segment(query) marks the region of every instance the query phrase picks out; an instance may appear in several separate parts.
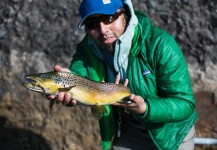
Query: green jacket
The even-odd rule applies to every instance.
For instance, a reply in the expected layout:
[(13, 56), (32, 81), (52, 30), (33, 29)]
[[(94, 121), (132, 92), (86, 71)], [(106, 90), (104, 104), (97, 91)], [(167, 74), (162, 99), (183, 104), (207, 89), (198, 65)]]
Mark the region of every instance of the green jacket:
[[(147, 110), (144, 115), (138, 116), (142, 121), (144, 121), (152, 139), (158, 148), (158, 149), (171, 150), (176, 150), (188, 132), (194, 124), (197, 117), (197, 113), (195, 107), (195, 102), (193, 94), (189, 75), (184, 57), (179, 47), (172, 36), (160, 29), (152, 25), (151, 24), (147, 16), (143, 13), (139, 11), (135, 11), (137, 18), (138, 16), (139, 23), (135, 30), (135, 34), (133, 40), (133, 44), (130, 53), (129, 67), (128, 70), (129, 87), (134, 94), (139, 95), (144, 98), (147, 105)], [(75, 74), (97, 81), (102, 81), (107, 77), (105, 72), (106, 68), (104, 62), (95, 55), (93, 53), (88, 45), (87, 34), (82, 41), (77, 46), (76, 52), (73, 56), (73, 59), (71, 63), (70, 70)], [(111, 106), (106, 106), (108, 113), (103, 115), (99, 122), (102, 141), (102, 146), (104, 150), (109, 149), (113, 136), (116, 131), (117, 127)]]

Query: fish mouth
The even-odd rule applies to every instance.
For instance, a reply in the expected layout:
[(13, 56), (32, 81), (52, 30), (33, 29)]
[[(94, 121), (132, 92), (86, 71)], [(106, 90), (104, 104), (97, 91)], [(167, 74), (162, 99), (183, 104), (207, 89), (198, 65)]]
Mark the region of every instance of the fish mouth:
[(35, 80), (31, 78), (27, 77), (24, 78), (28, 81), (24, 83), (23, 82), (24, 87), (30, 90), (37, 92), (44, 93), (45, 91), (41, 85)]

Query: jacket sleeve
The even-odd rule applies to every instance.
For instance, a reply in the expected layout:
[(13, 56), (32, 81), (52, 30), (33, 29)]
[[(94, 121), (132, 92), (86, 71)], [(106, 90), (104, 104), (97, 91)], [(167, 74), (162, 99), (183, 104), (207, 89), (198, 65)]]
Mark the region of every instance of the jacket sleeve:
[(88, 38), (89, 37), (85, 36), (81, 43), (78, 44), (76, 50), (76, 51), (71, 62), (70, 68), (71, 72), (80, 76), (86, 77), (92, 80), (97, 81), (104, 81), (105, 75), (105, 69), (104, 64), (101, 59), (98, 58), (92, 51), (90, 47), (89, 45), (88, 47)]
[(87, 67), (84, 61), (83, 57), (80, 52), (80, 51), (77, 50), (73, 56), (73, 59), (72, 60), (69, 68), (72, 73), (80, 76), (87, 77), (88, 77), (87, 68)]
[(188, 118), (192, 115), (195, 110), (195, 102), (193, 94), (189, 75), (186, 62), (182, 53), (179, 47), (172, 36), (164, 36), (158, 44), (157, 49), (155, 55), (155, 71), (156, 81), (157, 95), (160, 97), (154, 98), (146, 98), (146, 102), (148, 106), (148, 112), (143, 116), (146, 121), (157, 122), (174, 122), (184, 120)]

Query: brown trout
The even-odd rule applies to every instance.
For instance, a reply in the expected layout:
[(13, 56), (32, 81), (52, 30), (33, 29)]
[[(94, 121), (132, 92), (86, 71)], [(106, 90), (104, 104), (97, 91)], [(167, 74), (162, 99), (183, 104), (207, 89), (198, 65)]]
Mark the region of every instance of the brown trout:
[(28, 82), (29, 83), (24, 83), (24, 86), (28, 89), (37, 92), (54, 95), (58, 95), (59, 92), (69, 92), (71, 95), (72, 99), (75, 99), (80, 104), (86, 105), (91, 107), (92, 116), (96, 119), (100, 119), (101, 116), (103, 112), (107, 114), (107, 111), (104, 105), (109, 105), (118, 102), (123, 102), (125, 98), (129, 96), (131, 92), (128, 87), (118, 84), (92, 81), (86, 78), (79, 76), (73, 74), (69, 72), (58, 71), (54, 71), (52, 72), (41, 73), (30, 75), (26, 75), (25, 78)]

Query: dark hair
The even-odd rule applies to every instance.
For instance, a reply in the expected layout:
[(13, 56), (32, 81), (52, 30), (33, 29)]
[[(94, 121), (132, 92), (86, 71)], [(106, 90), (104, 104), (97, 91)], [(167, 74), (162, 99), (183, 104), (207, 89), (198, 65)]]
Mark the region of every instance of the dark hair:
[(121, 8), (119, 8), (123, 13), (124, 17), (126, 21), (126, 24), (127, 26), (130, 20), (130, 15), (131, 17), (129, 9), (126, 7), (123, 8), (122, 6)]

